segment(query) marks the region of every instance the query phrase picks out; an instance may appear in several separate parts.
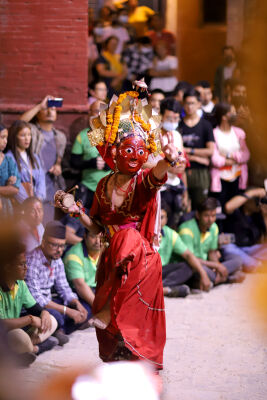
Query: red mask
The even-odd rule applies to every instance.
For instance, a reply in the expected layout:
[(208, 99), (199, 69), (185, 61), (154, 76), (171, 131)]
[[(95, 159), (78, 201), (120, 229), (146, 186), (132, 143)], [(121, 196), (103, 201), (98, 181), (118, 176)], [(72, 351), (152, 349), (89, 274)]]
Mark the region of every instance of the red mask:
[(135, 174), (142, 166), (147, 160), (148, 156), (148, 152), (144, 142), (141, 138), (137, 137), (129, 137), (122, 142), (117, 150), (116, 155), (116, 164), (119, 171), (124, 174), (129, 175)]

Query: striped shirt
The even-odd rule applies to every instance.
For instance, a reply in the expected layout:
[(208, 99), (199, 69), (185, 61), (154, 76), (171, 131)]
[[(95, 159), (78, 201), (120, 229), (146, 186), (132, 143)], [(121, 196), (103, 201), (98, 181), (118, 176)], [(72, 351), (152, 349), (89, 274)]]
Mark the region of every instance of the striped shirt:
[(36, 302), (42, 307), (46, 306), (52, 299), (51, 289), (53, 287), (59, 297), (63, 300), (66, 305), (70, 303), (73, 299), (77, 299), (77, 295), (72, 291), (67, 281), (65, 273), (64, 265), (61, 258), (56, 260), (52, 260), (50, 265), (41, 248), (42, 247), (38, 247), (27, 255), (27, 269), (26, 282), (29, 289)]

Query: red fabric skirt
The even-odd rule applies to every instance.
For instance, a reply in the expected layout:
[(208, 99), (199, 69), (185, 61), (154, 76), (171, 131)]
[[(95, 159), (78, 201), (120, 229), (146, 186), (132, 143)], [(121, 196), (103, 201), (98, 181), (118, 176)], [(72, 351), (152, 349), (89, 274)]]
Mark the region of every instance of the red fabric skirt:
[(162, 266), (159, 254), (152, 249), (148, 241), (135, 229), (129, 228), (115, 233), (110, 242), (109, 246), (102, 255), (97, 274), (97, 284), (96, 295), (93, 307), (94, 314), (100, 311), (106, 302), (110, 299), (111, 322), (105, 330), (96, 329), (99, 346), (100, 357), (104, 361), (113, 361), (117, 350), (121, 343), (132, 352), (133, 358), (146, 360), (152, 363), (156, 369), (163, 369), (163, 351), (166, 339), (166, 327), (165, 322), (164, 299), (162, 285)]

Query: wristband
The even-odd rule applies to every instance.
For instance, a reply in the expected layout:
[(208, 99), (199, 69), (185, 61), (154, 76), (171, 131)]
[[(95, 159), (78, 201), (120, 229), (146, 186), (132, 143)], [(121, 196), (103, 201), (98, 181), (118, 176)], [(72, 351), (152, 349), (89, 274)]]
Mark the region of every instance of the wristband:
[(239, 195), (247, 199), (251, 199), (250, 198), (246, 193), (239, 193)]
[(178, 158), (176, 160), (172, 161), (171, 161), (165, 156), (164, 160), (168, 165), (168, 166), (172, 167), (176, 167), (175, 166), (180, 164), (180, 160), (182, 155), (182, 152), (179, 151), (178, 154)]
[(82, 203), (81, 201), (77, 201), (76, 204), (79, 208), (79, 212), (77, 213), (71, 213), (70, 216), (75, 218), (78, 219), (79, 217), (84, 215), (85, 213), (85, 208), (84, 208)]
[(67, 308), (64, 304), (63, 310), (63, 314), (65, 317), (66, 313), (66, 308)]
[(164, 161), (168, 164), (168, 166), (172, 167), (176, 166), (177, 162), (178, 161), (170, 161), (165, 157)]
[(195, 153), (195, 149), (193, 148), (191, 148), (189, 154), (192, 155)]

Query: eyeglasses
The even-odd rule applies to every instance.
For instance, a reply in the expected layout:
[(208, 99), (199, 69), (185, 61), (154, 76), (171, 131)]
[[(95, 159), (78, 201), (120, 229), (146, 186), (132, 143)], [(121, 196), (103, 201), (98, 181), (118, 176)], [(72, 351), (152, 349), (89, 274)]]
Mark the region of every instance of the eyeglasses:
[(51, 248), (56, 249), (65, 249), (66, 245), (67, 244), (59, 244), (48, 241), (47, 242), (50, 246)]

